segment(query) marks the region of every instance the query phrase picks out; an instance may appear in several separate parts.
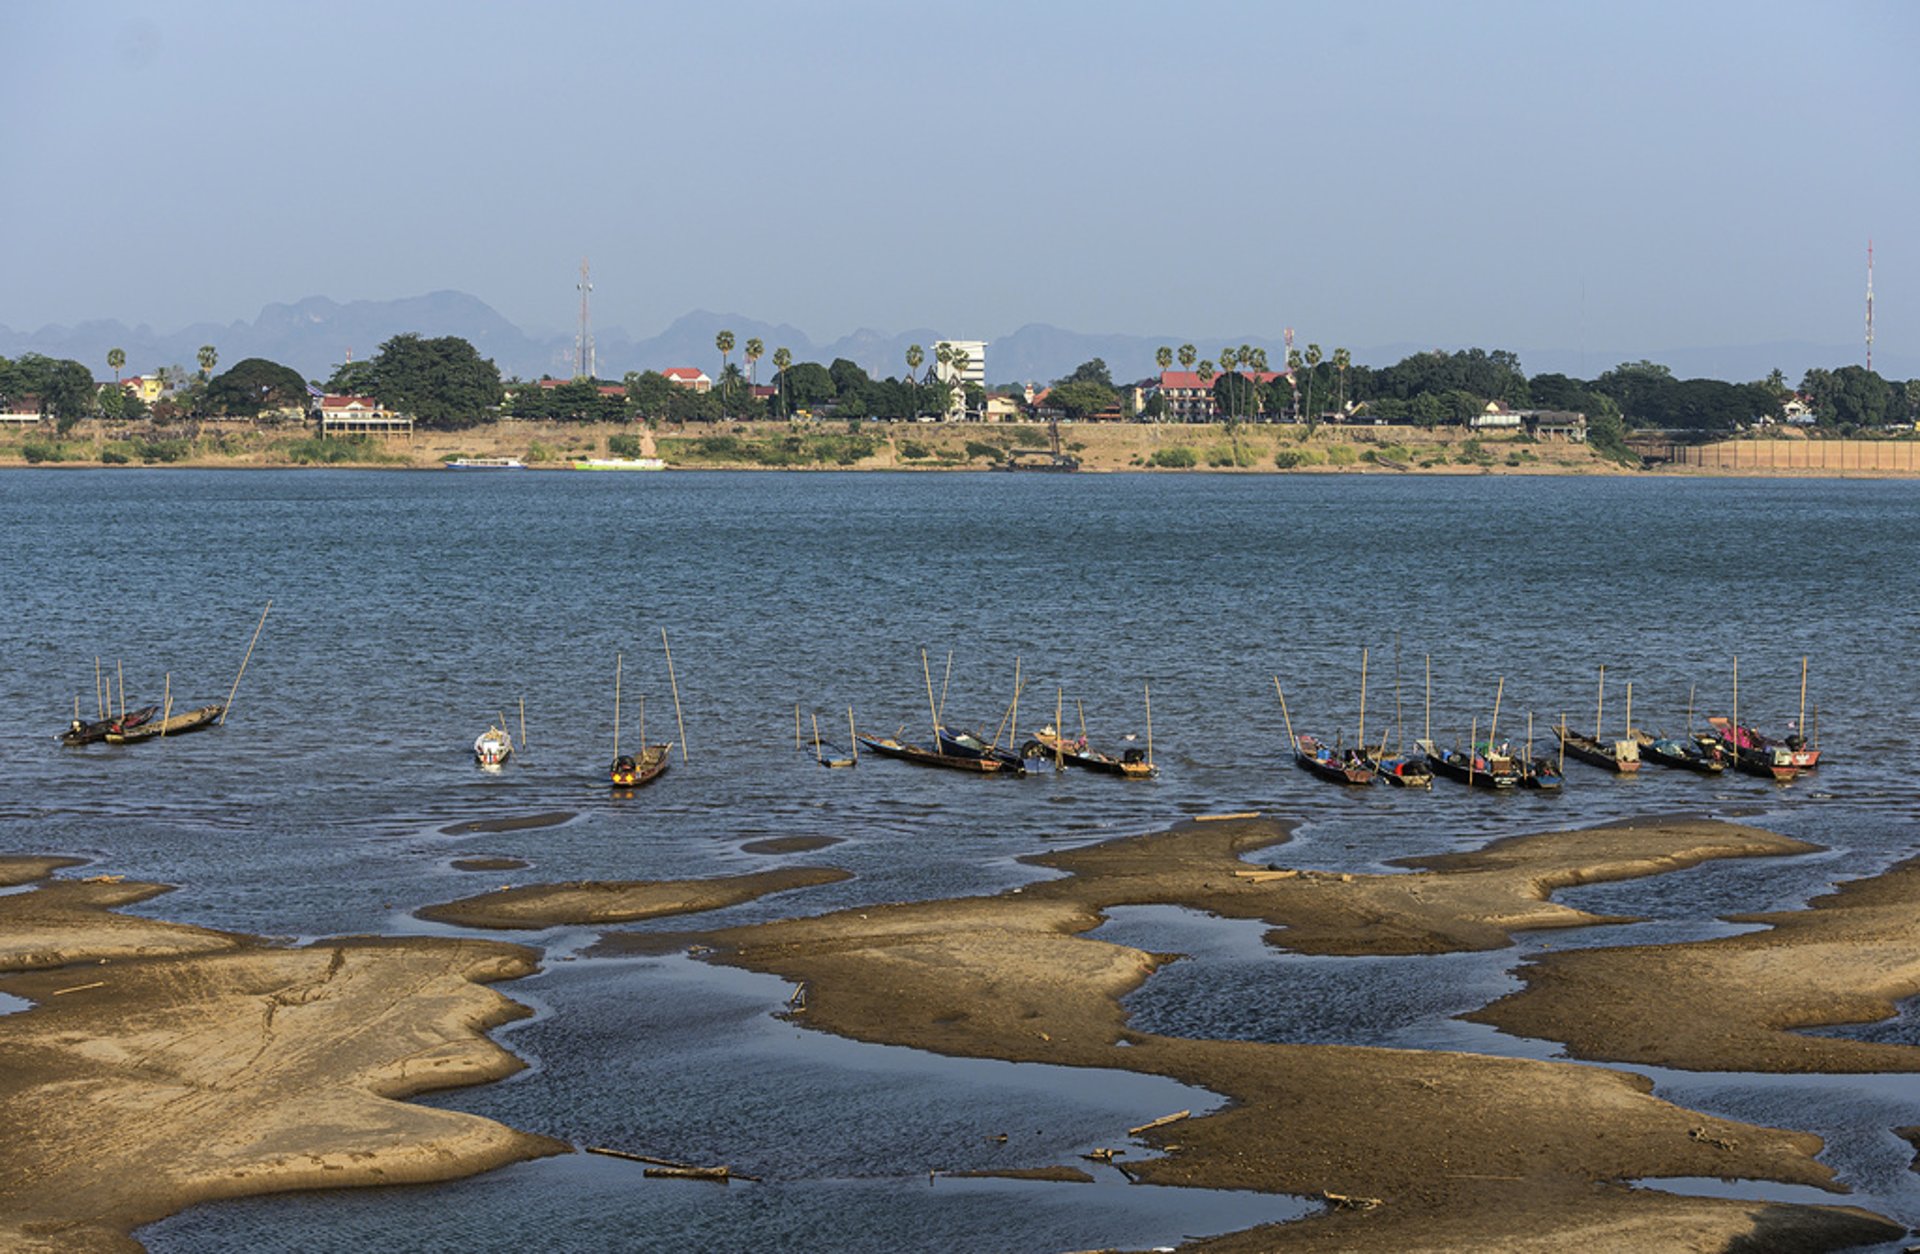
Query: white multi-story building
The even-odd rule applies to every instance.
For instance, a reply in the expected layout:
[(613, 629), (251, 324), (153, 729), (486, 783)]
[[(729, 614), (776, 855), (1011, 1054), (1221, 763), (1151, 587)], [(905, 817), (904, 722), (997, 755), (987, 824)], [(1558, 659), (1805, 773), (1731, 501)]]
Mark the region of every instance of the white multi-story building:
[[(985, 353), (987, 341), (974, 341), (943, 340), (936, 343), (934, 350), (936, 379), (944, 385), (957, 381), (961, 386), (950, 391), (946, 417), (950, 421), (960, 421), (970, 416), (965, 407), (965, 386), (975, 385), (985, 390)], [(950, 363), (955, 355), (963, 356), (963, 367), (957, 369)]]

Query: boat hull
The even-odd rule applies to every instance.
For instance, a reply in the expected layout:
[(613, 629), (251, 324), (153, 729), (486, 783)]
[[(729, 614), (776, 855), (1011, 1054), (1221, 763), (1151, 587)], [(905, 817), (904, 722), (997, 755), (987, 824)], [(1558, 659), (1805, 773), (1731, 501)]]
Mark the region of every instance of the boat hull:
[(609, 770), (609, 782), (614, 789), (629, 790), (650, 784), (666, 772), (670, 763), (670, 744), (648, 745), (639, 756), (623, 755), (615, 760)]
[(860, 735), (859, 743), (874, 754), (927, 766), (978, 774), (1024, 773), (1020, 768), (1010, 768), (1002, 761), (990, 758), (974, 758), (936, 752), (918, 746), (908, 745), (891, 738), (874, 738)]
[(109, 744), (132, 744), (154, 739), (183, 735), (215, 725), (226, 709), (221, 705), (210, 705), (118, 732), (111, 732), (105, 737)]

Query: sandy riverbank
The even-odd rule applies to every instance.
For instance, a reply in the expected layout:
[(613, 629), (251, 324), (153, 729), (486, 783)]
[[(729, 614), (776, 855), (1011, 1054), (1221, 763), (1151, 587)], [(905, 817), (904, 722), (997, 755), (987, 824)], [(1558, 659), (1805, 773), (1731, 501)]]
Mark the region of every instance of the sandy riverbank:
[[(1609, 923), (1551, 901), (1554, 891), (1582, 883), (1666, 873), (1711, 859), (1793, 857), (1814, 847), (1740, 824), (1669, 817), (1498, 841), (1478, 851), (1411, 860), (1396, 874), (1333, 874), (1286, 866), (1285, 824), (1237, 816), (1035, 857), (1062, 877), (988, 897), (882, 905), (705, 932), (609, 934), (600, 952), (643, 952), (698, 942), (723, 961), (805, 984), (803, 1022), (854, 1038), (968, 1056), (1138, 1071), (1197, 1085), (1229, 1099), (1222, 1109), (1138, 1134), (1164, 1156), (1129, 1165), (1142, 1182), (1375, 1199), (1378, 1204), (1200, 1242), (1208, 1250), (1831, 1249), (1900, 1237), (1903, 1229), (1842, 1202), (1815, 1136), (1719, 1119), (1658, 1101), (1642, 1076), (1588, 1066), (1436, 1051), (1175, 1038), (1132, 1028), (1121, 999), (1175, 958), (1089, 937), (1113, 906), (1163, 903), (1270, 924), (1270, 942), (1313, 954), (1407, 956), (1499, 948), (1519, 930)], [(125, 1248), (130, 1228), (200, 1200), (296, 1188), (446, 1179), (569, 1147), (479, 1118), (396, 1101), (410, 1093), (502, 1077), (520, 1065), (484, 1033), (524, 1011), (481, 984), (531, 972), (533, 951), (488, 940), (346, 938), (296, 948), (116, 912), (163, 890), (155, 885), (47, 878), (71, 859), (0, 859), (0, 884), (35, 884), (0, 901), (0, 989), (38, 1003), (0, 1024), (0, 1247), (42, 1250)], [(1770, 921), (1807, 942), (1757, 965), (1714, 958), (1716, 942), (1644, 968), (1626, 951), (1580, 950), (1570, 960), (1627, 955), (1622, 970), (1534, 1008), (1528, 1030), (1552, 1038), (1596, 1030), (1603, 1056), (1649, 1026), (1638, 1007), (1654, 1006), (1660, 1030), (1693, 1043), (1702, 1066), (1740, 1066), (1747, 1022), (1773, 1022), (1768, 990), (1786, 988), (1799, 1025), (1862, 1015), (1857, 999), (1810, 1006), (1791, 992), (1859, 962), (1867, 997), (1899, 995), (1919, 874), (1906, 867)], [(529, 886), (420, 912), (483, 926), (543, 926), (689, 913), (845, 877), (827, 866), (706, 880)], [(1665, 1176), (1755, 1178), (1837, 1190), (1834, 1207), (1680, 1197), (1622, 1183)], [(1035, 1163), (1021, 1170), (1064, 1179), (1079, 1163)]]
[(130, 1230), (200, 1201), (296, 1189), (439, 1181), (570, 1148), (481, 1118), (399, 1101), (414, 1093), (498, 1079), (519, 1069), (521, 1062), (486, 1038), (488, 1030), (528, 1012), (482, 985), (531, 973), (537, 956), (519, 947), (477, 940), (343, 938), (297, 948), (114, 912), (165, 890), (150, 884), (41, 879), (63, 859), (0, 859), (0, 882), (40, 884), (31, 891), (0, 896), (0, 989), (37, 1003), (0, 1021), (0, 1249), (31, 1251), (133, 1250)]
[[(410, 437), (371, 437), (351, 445), (318, 445), (307, 430), (220, 422), (156, 431), (148, 438), (168, 447), (166, 465), (205, 468), (278, 468), (318, 464), (395, 469), (434, 469), (454, 457), (515, 457), (536, 469), (567, 469), (575, 458), (607, 456), (613, 436), (638, 437), (644, 454), (664, 457), (671, 469), (982, 470), (1001, 464), (1012, 451), (1036, 452), (1048, 448), (1047, 428), (1035, 423), (956, 424), (862, 423), (851, 438), (847, 424), (727, 423), (659, 427), (505, 421), (458, 432), (419, 432)], [(1732, 440), (1688, 451), (1688, 462), (1629, 470), (1580, 443), (1450, 429), (1322, 426), (1312, 433), (1291, 425), (1082, 424), (1062, 425), (1063, 447), (1089, 472), (1367, 474), (1678, 475), (1688, 477), (1913, 477), (1920, 474), (1920, 441)], [(103, 456), (142, 465), (141, 443), (125, 431), (89, 421), (61, 440), (48, 431), (0, 432), (0, 466), (27, 466), (29, 445), (58, 450), (60, 461), (39, 461), (42, 466), (101, 466)]]
[[(1131, 1167), (1137, 1179), (1158, 1183), (1376, 1198), (1382, 1204), (1200, 1243), (1206, 1249), (1484, 1250), (1598, 1248), (1827, 1249), (1898, 1236), (1901, 1229), (1860, 1211), (1685, 1198), (1620, 1187), (1621, 1180), (1692, 1175), (1763, 1178), (1831, 1188), (1831, 1171), (1816, 1160), (1818, 1137), (1722, 1121), (1655, 1100), (1644, 1078), (1590, 1067), (1441, 1052), (1169, 1038), (1131, 1029), (1120, 1001), (1169, 958), (1086, 937), (1115, 904), (1173, 904), (1275, 924), (1274, 941), (1321, 954), (1417, 954), (1501, 946), (1515, 929), (1604, 923), (1546, 899), (1559, 886), (1675, 870), (1709, 858), (1794, 855), (1812, 847), (1751, 828), (1709, 821), (1661, 820), (1498, 842), (1482, 851), (1427, 860), (1404, 876), (1328, 875), (1276, 866), (1256, 873), (1241, 855), (1283, 842), (1287, 829), (1267, 820), (1204, 822), (1035, 859), (1067, 877), (992, 897), (883, 906), (673, 938), (717, 947), (724, 961), (805, 984), (805, 1021), (859, 1039), (979, 1057), (1132, 1070), (1176, 1078), (1229, 1097), (1225, 1109), (1143, 1134), (1167, 1155)], [(668, 938), (610, 936), (606, 951), (658, 949)]]

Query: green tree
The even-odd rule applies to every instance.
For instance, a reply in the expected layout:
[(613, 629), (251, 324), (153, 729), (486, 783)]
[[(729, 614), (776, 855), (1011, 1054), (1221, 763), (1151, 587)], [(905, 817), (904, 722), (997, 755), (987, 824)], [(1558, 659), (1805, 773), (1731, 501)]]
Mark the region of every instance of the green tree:
[(1303, 417), (1300, 400), (1300, 374), (1304, 368), (1304, 358), (1300, 350), (1289, 348), (1287, 352), (1287, 378), (1292, 400), (1292, 408), (1295, 421), (1301, 421)]
[(121, 373), (126, 361), (126, 355), (123, 349), (115, 347), (110, 349), (107, 358), (108, 364), (115, 374), (115, 384), (119, 384), (121, 380)]
[(907, 372), (906, 381), (910, 389), (910, 417), (917, 419), (922, 411), (920, 381), (917, 373), (925, 360), (925, 354), (921, 344), (910, 344), (905, 353)]
[(1119, 402), (1115, 390), (1091, 379), (1070, 379), (1055, 385), (1050, 391), (1046, 402), (1048, 407), (1057, 409), (1070, 420), (1079, 421), (1091, 414), (1114, 407)]
[(785, 418), (790, 412), (784, 385), (785, 381), (785, 373), (792, 362), (792, 355), (790, 350), (783, 346), (775, 349), (773, 360), (777, 373), (776, 380), (779, 385), (777, 389), (777, 399), (780, 416)]
[(1314, 395), (1317, 371), (1323, 357), (1322, 351), (1318, 343), (1309, 343), (1303, 360), (1307, 370), (1307, 421), (1310, 427), (1317, 425), (1319, 416), (1314, 403)]
[(1336, 406), (1336, 411), (1344, 414), (1346, 401), (1346, 376), (1351, 363), (1351, 355), (1346, 348), (1336, 347), (1333, 354), (1332, 361), (1338, 382), (1339, 396)]
[(413, 415), (417, 425), (427, 429), (460, 431), (494, 419), (503, 394), (498, 367), (489, 359), (481, 358), (470, 342), (457, 336), (424, 339), (416, 333), (403, 333), (384, 342), (372, 360), (372, 394), (390, 409)]
[(1178, 349), (1177, 358), (1184, 372), (1193, 370), (1198, 354), (1195, 345), (1191, 343), (1185, 343)]
[(749, 366), (748, 381), (750, 387), (757, 385), (757, 362), (764, 353), (764, 343), (759, 337), (750, 337), (746, 342), (744, 349), (744, 356)]
[(781, 370), (781, 385), (786, 395), (788, 403), (795, 410), (814, 407), (834, 400), (836, 395), (834, 382), (826, 368), (812, 362), (794, 363)]
[(1156, 350), (1155, 361), (1160, 371), (1164, 373), (1170, 370), (1175, 359), (1173, 349), (1168, 346), (1161, 346)]
[(1080, 382), (1090, 382), (1111, 390), (1115, 386), (1108, 367), (1104, 360), (1096, 357), (1078, 366), (1068, 375), (1055, 383)]
[(642, 372), (629, 372), (623, 380), (627, 390), (627, 396), (636, 414), (643, 418), (656, 421), (669, 415), (674, 394), (682, 390), (659, 372), (650, 370)]
[(723, 329), (716, 336), (716, 347), (723, 355), (723, 368), (720, 380), (720, 400), (722, 417), (724, 418), (727, 406), (726, 386), (728, 358), (735, 345), (735, 337), (732, 331)]
[(197, 353), (197, 358), (203, 379), (209, 377), (217, 364), (218, 355), (214, 345), (208, 344), (200, 347)]
[(374, 384), (374, 368), (371, 360), (345, 362), (337, 367), (323, 386), (323, 390), (330, 395), (349, 396), (369, 395)]
[(305, 408), (308, 397), (305, 382), (295, 370), (267, 359), (257, 357), (245, 359), (207, 382), (205, 397), (210, 412), (233, 417), (256, 419), (263, 410), (294, 407)]

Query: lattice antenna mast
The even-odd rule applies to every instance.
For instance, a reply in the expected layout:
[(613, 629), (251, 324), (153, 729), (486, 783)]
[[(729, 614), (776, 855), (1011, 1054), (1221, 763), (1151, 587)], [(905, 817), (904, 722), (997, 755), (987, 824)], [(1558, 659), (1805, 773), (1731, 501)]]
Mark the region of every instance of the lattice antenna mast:
[(1865, 322), (1866, 370), (1872, 371), (1872, 355), (1874, 336), (1873, 313), (1874, 305), (1873, 282), (1873, 243), (1869, 237), (1867, 255), (1866, 317)]
[(576, 377), (589, 378), (597, 377), (594, 346), (590, 325), (590, 294), (592, 290), (587, 259), (583, 258), (580, 270), (580, 279), (577, 287), (581, 294), (580, 315), (580, 328), (577, 341)]

